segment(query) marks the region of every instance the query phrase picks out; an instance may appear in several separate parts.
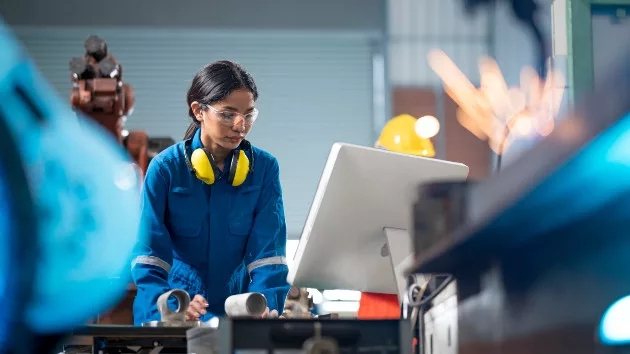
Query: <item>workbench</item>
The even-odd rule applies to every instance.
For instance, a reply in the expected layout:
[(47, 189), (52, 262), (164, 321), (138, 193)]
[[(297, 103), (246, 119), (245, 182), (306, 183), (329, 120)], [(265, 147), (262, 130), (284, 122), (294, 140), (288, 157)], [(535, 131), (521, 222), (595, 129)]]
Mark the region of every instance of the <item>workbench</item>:
[(60, 344), (60, 349), (68, 354), (73, 353), (80, 354), (87, 353), (91, 354), (110, 353), (137, 353), (186, 354), (187, 350), (186, 332), (190, 328), (180, 327), (147, 327), (115, 325), (89, 325), (73, 330)]
[(74, 329), (59, 345), (58, 350), (67, 354), (109, 354), (113, 353), (174, 354), (190, 353), (201, 354), (227, 354), (248, 351), (259, 353), (271, 353), (277, 351), (302, 351), (309, 341), (318, 346), (331, 339), (340, 352), (347, 353), (378, 354), (412, 354), (412, 333), (408, 320), (389, 320), (293, 319), (289, 320), (269, 319), (239, 319), (235, 320), (221, 319), (219, 328), (201, 327), (145, 327), (102, 325), (90, 325)]

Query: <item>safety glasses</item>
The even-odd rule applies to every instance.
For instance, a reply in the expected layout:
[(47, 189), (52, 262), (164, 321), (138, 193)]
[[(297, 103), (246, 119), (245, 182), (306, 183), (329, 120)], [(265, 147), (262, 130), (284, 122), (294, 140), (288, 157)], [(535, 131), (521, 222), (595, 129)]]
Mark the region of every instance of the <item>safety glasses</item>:
[(239, 117), (244, 121), (244, 126), (249, 127), (254, 123), (258, 116), (258, 111), (255, 107), (251, 112), (246, 114), (242, 114), (237, 112), (229, 111), (220, 111), (213, 107), (208, 105), (202, 105), (202, 108), (207, 108), (214, 112), (216, 116), (220, 123), (224, 125), (229, 127), (233, 127), (240, 122)]

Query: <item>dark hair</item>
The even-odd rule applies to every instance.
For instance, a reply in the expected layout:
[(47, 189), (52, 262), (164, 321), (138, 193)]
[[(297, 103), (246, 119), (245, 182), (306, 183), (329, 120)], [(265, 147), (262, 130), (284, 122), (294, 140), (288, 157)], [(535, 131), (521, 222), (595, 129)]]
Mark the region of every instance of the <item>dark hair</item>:
[(239, 89), (245, 88), (252, 92), (255, 101), (258, 97), (258, 92), (254, 81), (251, 75), (244, 70), (240, 65), (232, 61), (226, 60), (221, 60), (206, 65), (196, 74), (188, 91), (187, 96), (187, 101), (189, 109), (188, 115), (192, 120), (184, 136), (184, 140), (192, 137), (200, 126), (199, 122), (196, 118), (190, 106), (195, 100), (203, 105), (208, 105), (223, 100), (232, 92)]

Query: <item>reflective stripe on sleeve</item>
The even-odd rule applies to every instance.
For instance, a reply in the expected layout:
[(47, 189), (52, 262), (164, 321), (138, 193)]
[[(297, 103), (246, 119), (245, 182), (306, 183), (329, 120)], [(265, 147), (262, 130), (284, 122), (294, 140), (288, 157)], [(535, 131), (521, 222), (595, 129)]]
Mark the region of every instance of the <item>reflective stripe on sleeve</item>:
[(260, 267), (268, 265), (286, 265), (286, 258), (281, 256), (277, 256), (275, 257), (271, 257), (259, 259), (247, 265), (247, 269), (249, 273), (250, 272)]
[(160, 268), (164, 270), (168, 273), (170, 272), (171, 266), (171, 265), (159, 258), (154, 256), (137, 256), (132, 262), (131, 268), (132, 266), (132, 268), (137, 264), (141, 264), (152, 265)]

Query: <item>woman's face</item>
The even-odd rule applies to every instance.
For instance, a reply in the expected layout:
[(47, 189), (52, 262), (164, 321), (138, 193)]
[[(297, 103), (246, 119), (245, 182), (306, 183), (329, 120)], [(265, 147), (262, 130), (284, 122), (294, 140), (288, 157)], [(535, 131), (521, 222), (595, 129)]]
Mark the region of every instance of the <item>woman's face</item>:
[[(229, 94), (224, 100), (214, 103), (206, 109), (200, 109), (198, 103), (194, 102), (191, 106), (193, 111), (198, 110), (197, 119), (201, 122), (202, 132), (210, 141), (226, 149), (232, 150), (237, 148), (250, 131), (252, 125), (246, 126), (244, 116), (254, 111), (254, 98), (252, 93), (246, 89), (238, 89)], [(233, 116), (233, 120), (225, 119)], [(232, 121), (234, 124), (227, 124)]]

